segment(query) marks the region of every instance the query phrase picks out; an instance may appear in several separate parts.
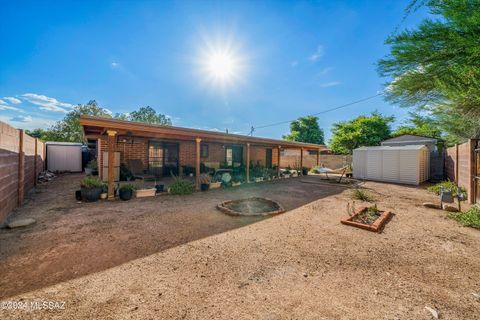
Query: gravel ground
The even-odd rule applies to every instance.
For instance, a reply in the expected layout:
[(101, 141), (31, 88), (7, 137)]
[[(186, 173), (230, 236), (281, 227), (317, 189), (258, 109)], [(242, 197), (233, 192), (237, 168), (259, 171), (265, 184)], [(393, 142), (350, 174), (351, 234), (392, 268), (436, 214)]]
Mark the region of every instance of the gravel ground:
[[(133, 229), (136, 236), (144, 239), (165, 228), (160, 225), (178, 219), (178, 223), (167, 225), (169, 239), (184, 239), (163, 247), (159, 245), (153, 252), (138, 253), (139, 259), (125, 259), (125, 263), (98, 272), (52, 281), (56, 284), (25, 293), (29, 287), (24, 285), (17, 293), (11, 289), (2, 300), (21, 301), (65, 301), (65, 309), (32, 311), (0, 310), (0, 319), (56, 318), (61, 319), (203, 319), (207, 318), (242, 319), (433, 319), (426, 306), (439, 310), (441, 319), (480, 319), (480, 300), (473, 293), (480, 294), (480, 231), (460, 226), (443, 212), (422, 207), (421, 202), (437, 200), (422, 188), (368, 182), (365, 186), (376, 196), (379, 209), (390, 209), (395, 215), (380, 235), (340, 224), (339, 220), (346, 214), (346, 203), (351, 200), (351, 191), (347, 188), (315, 184), (318, 177), (306, 177), (230, 191), (219, 190), (187, 197), (168, 197), (149, 200), (141, 199), (126, 203), (74, 204), (59, 216), (46, 214), (32, 230), (41, 228), (34, 237), (26, 230), (12, 236), (6, 231), (0, 231), (2, 275), (17, 273), (1, 282), (2, 290), (23, 282), (24, 277), (38, 276), (47, 258), (42, 250), (38, 256), (30, 254), (31, 246), (47, 247), (57, 255), (57, 264), (66, 259), (75, 259), (72, 253), (60, 255), (73, 240), (50, 236), (49, 244), (35, 243), (54, 226), (60, 235), (67, 236), (68, 232), (60, 233), (61, 228), (71, 229), (70, 224), (84, 226), (77, 231), (92, 240), (79, 239), (85, 248), (73, 254), (83, 254), (78, 264), (87, 265), (98, 260), (97, 255), (117, 256), (105, 251), (113, 229), (122, 228), (125, 240), (119, 244), (131, 243), (132, 251), (142, 243), (130, 238)], [(232, 223), (232, 217), (223, 217), (212, 208), (218, 201), (252, 194), (266, 196), (280, 202), (289, 212), (267, 219)], [(207, 220), (204, 234), (188, 237), (203, 220)], [(35, 263), (38, 269), (21, 269)], [(162, 208), (161, 213), (149, 212), (154, 209)], [(166, 208), (172, 211), (164, 217)], [(30, 216), (28, 211), (19, 216)], [(189, 219), (178, 218), (184, 215)]]

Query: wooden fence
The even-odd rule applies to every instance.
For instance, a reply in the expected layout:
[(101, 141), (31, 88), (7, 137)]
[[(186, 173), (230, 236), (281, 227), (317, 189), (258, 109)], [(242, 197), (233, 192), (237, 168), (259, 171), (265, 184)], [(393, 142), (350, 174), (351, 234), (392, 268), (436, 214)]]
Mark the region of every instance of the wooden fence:
[(36, 185), (38, 174), (44, 170), (45, 148), (44, 143), (35, 138), (29, 136), (22, 130), (16, 129), (5, 123), (0, 122), (0, 222), (4, 221), (13, 209), (18, 206), (22, 205), (26, 194)]

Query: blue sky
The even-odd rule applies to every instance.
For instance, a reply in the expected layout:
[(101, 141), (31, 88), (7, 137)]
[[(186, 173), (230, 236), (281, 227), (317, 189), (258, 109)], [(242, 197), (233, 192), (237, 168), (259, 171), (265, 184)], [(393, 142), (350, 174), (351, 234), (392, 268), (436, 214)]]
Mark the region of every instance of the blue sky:
[[(47, 127), (64, 116), (73, 105), (94, 99), (113, 112), (128, 112), (147, 105), (171, 117), (174, 125), (214, 130), (226, 130), (247, 134), (251, 126), (258, 126), (296, 118), (337, 106), (372, 95), (383, 89), (383, 80), (377, 75), (375, 62), (389, 51), (383, 41), (401, 23), (405, 8), (410, 1), (344, 1), (177, 1), (73, 1), (1, 1), (0, 28), (0, 119), (20, 128)], [(321, 115), (319, 121), (328, 139), (332, 123), (375, 111), (397, 117), (397, 124), (403, 122), (409, 111), (384, 102), (381, 97), (331, 113)], [(213, 52), (227, 51), (236, 64), (228, 81), (212, 81), (204, 65)], [(288, 124), (256, 130), (255, 135), (278, 138), (288, 132)], [(419, 11), (412, 14), (402, 23), (401, 28), (414, 27), (426, 14)]]

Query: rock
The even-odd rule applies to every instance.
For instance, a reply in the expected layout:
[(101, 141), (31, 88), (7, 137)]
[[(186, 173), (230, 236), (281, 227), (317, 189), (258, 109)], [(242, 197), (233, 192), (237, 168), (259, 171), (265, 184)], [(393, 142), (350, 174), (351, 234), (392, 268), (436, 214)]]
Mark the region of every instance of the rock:
[(35, 223), (36, 221), (36, 220), (31, 218), (27, 218), (25, 219), (20, 219), (12, 221), (7, 224), (8, 228), (12, 228), (11, 229), (15, 228), (28, 226)]
[(476, 293), (472, 293), (472, 294), (475, 298), (480, 299), (480, 294)]
[(458, 208), (457, 207), (445, 204), (443, 206), (443, 210), (450, 212), (458, 212)]
[(439, 312), (436, 310), (427, 306), (424, 308), (429, 311), (432, 315), (434, 319), (439, 319)]
[(440, 205), (428, 202), (426, 202), (422, 204), (424, 207), (436, 209), (440, 209)]

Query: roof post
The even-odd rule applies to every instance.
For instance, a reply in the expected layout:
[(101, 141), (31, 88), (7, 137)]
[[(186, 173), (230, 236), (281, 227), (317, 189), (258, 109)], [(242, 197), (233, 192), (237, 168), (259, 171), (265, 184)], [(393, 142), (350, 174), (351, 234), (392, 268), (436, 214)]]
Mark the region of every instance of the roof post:
[(107, 130), (108, 138), (108, 143), (107, 147), (108, 155), (108, 200), (114, 200), (115, 196), (114, 188), (115, 170), (114, 166), (115, 162), (115, 137), (117, 133), (116, 131), (112, 130)]
[(246, 144), (247, 148), (247, 158), (246, 163), (246, 180), (248, 184), (250, 181), (250, 143), (248, 143)]
[(196, 143), (196, 158), (195, 167), (196, 171), (195, 178), (196, 190), (200, 190), (200, 161), (201, 143), (202, 139), (198, 137), (195, 139)]

